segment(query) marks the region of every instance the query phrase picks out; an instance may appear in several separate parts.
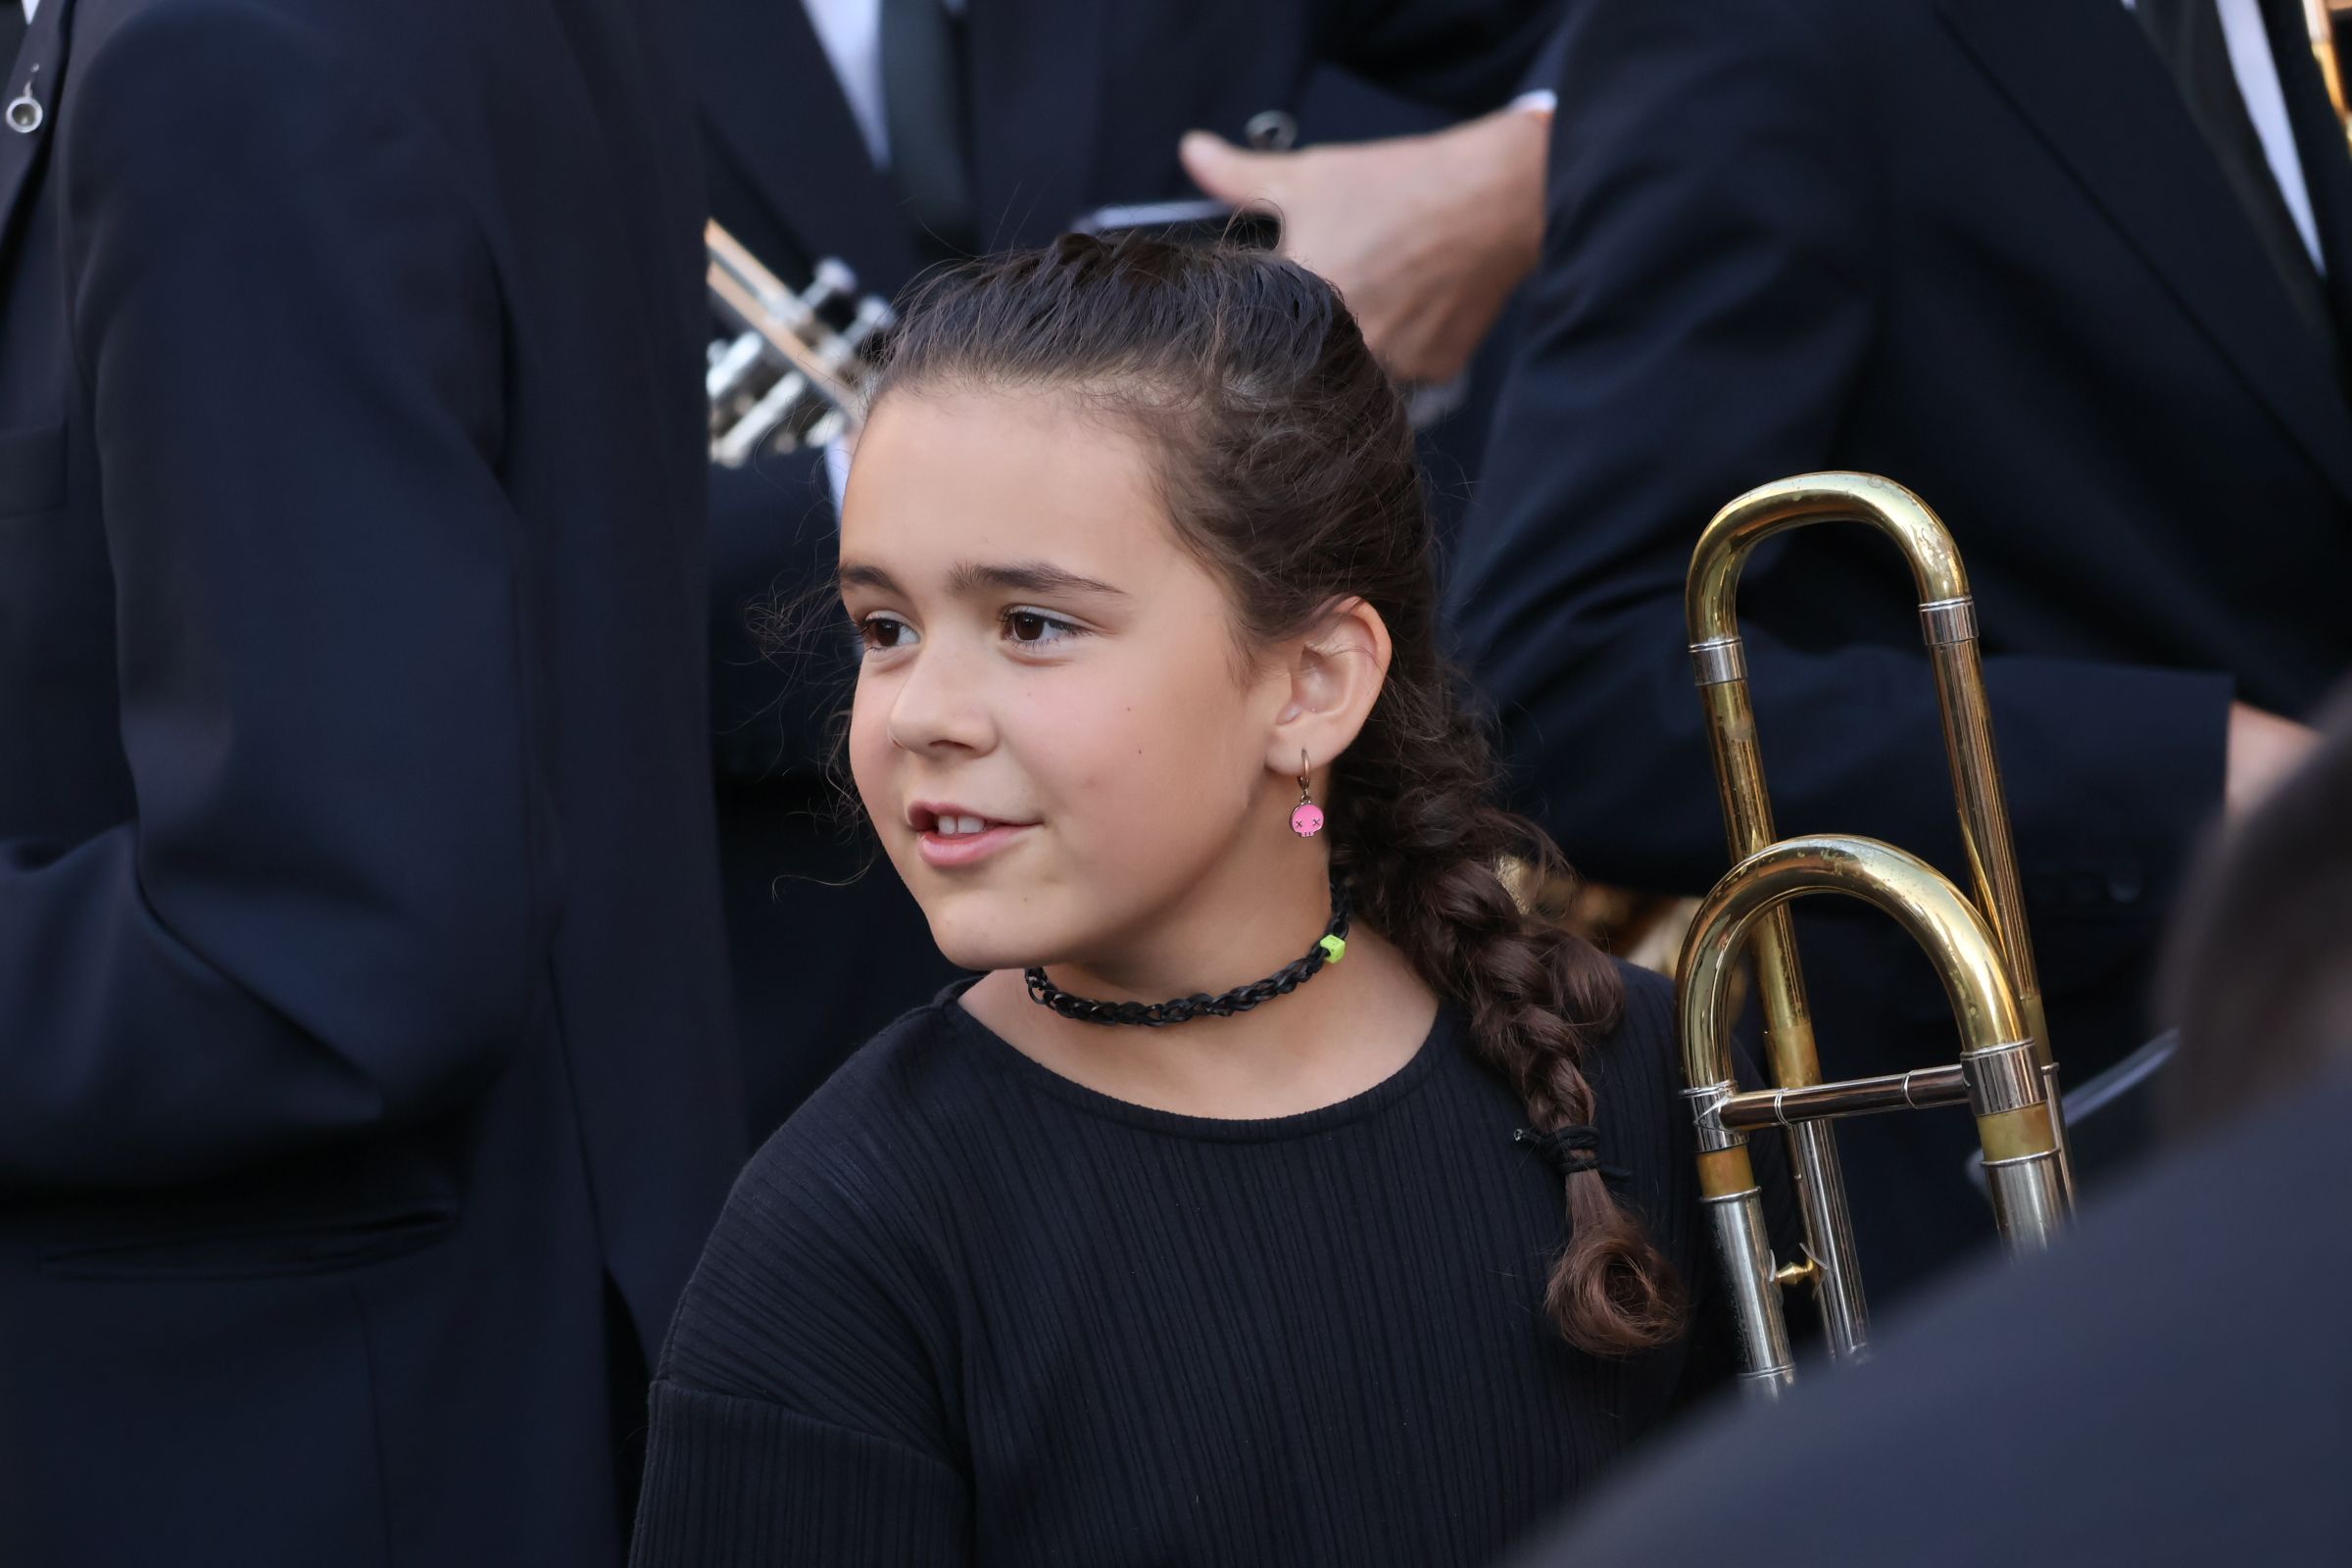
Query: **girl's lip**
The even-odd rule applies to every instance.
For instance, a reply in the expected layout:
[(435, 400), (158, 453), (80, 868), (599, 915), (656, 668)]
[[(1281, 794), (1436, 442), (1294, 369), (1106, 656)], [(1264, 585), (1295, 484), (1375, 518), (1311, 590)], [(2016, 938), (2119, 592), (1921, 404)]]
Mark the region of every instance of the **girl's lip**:
[(1000, 823), (991, 826), (976, 834), (942, 835), (934, 831), (924, 831), (917, 834), (919, 852), (925, 863), (935, 868), (957, 868), (973, 864), (998, 853), (1029, 831), (1034, 824)]

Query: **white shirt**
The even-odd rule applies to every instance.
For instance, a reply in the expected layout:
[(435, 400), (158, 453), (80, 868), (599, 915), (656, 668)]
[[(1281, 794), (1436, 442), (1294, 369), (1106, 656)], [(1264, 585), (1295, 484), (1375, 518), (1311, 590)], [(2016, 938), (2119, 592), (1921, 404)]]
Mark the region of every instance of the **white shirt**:
[(39, 0), (22, 0), (22, 8), (25, 21), (29, 24), (33, 19), (38, 6)]
[[(2285, 109), (2280, 77), (2256, 0), (2218, 0), (2219, 16), (2235, 81), (2280, 194), (2316, 270), (2326, 272), (2308, 190)], [(2134, 0), (2122, 0), (2127, 10), (2135, 10)]]
[[(887, 169), (890, 164), (880, 53), (881, 0), (802, 0), (812, 26), (824, 50), (876, 168)], [(950, 15), (962, 16), (969, 0), (939, 0)]]
[[(2256, 0), (2218, 0), (2220, 19), (2236, 82), (2281, 196), (2315, 268), (2325, 270), (2311, 203), (2285, 108), (2280, 80)], [(880, 0), (802, 0), (877, 169), (890, 167), (880, 59)], [(1549, 93), (1526, 93), (1513, 107), (1549, 111)], [(963, 15), (969, 0), (940, 0), (951, 15)], [(28, 20), (39, 0), (23, 0)], [(2134, 0), (2122, 0), (2127, 10), (2135, 9)]]
[[(806, 12), (830, 64), (876, 170), (887, 170), (890, 166), (880, 52), (881, 0), (803, 0)], [(828, 443), (824, 456), (828, 482), (838, 519), (851, 462), (848, 448), (838, 440)], [(962, 16), (969, 0), (939, 0), (952, 15)]]

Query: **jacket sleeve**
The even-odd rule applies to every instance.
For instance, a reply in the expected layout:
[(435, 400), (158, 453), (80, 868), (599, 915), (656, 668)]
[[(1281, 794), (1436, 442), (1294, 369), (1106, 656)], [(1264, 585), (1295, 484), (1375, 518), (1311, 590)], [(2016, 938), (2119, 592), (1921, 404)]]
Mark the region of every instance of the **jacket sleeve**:
[(0, 1186), (176, 1182), (460, 1103), (496, 1072), (525, 1029), (549, 895), (534, 839), (520, 554), (537, 547), (500, 487), (502, 308), (485, 243), (432, 132), (309, 33), (262, 9), (202, 3), (148, 10), (85, 49), (59, 128), (74, 355), (93, 401), (118, 634), (121, 739), (138, 800), (135, 819), (67, 850), (0, 844)]
[(1500, 107), (1521, 89), (1550, 85), (1530, 77), (1566, 8), (1560, 0), (1321, 0), (1324, 58), (1394, 93), (1466, 117)]
[[(1817, 10), (1766, 0), (1677, 7), (1639, 0), (1581, 0), (1561, 35), (1545, 257), (1533, 290), (1531, 331), (1506, 388), (1449, 597), (1462, 656), (1493, 699), (1529, 802), (1589, 875), (1646, 889), (1700, 892), (1727, 863), (1714, 784), (1687, 654), (1681, 593), (1692, 544), (1713, 511), (1755, 483), (1838, 465), (1840, 431), (1860, 387), (1886, 265), (1853, 67)], [(2076, 906), (2087, 877), (2104, 903), (2129, 904), (2173, 878), (2197, 823), (2220, 802), (2228, 677), (2055, 657), (1988, 657), (1985, 665), (2029, 899)], [(1837, 830), (1879, 835), (1953, 866), (1959, 851), (1938, 715), (1925, 655), (1914, 647), (1832, 645), (1759, 616), (1743, 628), (1761, 737), (1781, 831)], [(1807, 571), (1801, 541), (1783, 555), (1761, 553), (1746, 574), (1751, 602), (1769, 601), (1778, 574)], [(2064, 519), (2019, 515), (2010, 525), (2052, 528)], [(2152, 896), (2125, 918), (2151, 919)]]

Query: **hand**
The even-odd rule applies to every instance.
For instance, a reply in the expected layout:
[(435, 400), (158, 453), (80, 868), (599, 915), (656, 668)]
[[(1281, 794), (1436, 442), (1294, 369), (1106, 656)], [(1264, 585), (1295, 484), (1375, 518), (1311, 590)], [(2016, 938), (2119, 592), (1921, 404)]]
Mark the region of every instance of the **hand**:
[(2226, 757), (2225, 813), (2237, 818), (2259, 804), (2280, 780), (2293, 771), (2320, 741), (2318, 732), (2308, 726), (2235, 701), (2229, 711)]
[(1278, 213), (1283, 225), (1283, 253), (1331, 281), (1345, 297), (1375, 355), (1400, 381), (1445, 384), (1460, 374), (1515, 286), (1535, 265), (1541, 248), (1549, 114), (1539, 109), (1509, 108), (1435, 133), (1277, 153), (1246, 151), (1206, 132), (1189, 132), (1179, 146), (1185, 169), (1205, 193), (1236, 206)]

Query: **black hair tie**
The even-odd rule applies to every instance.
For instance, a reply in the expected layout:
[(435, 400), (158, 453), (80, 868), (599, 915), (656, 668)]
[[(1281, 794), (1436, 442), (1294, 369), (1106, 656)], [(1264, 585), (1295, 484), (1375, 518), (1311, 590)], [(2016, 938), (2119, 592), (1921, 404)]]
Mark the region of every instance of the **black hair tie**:
[(1599, 1142), (1596, 1128), (1588, 1124), (1571, 1124), (1542, 1134), (1528, 1128), (1518, 1129), (1513, 1136), (1514, 1142), (1532, 1149), (1563, 1179), (1587, 1171), (1596, 1171), (1614, 1186), (1628, 1180), (1628, 1173), (1620, 1168), (1603, 1164), (1599, 1156)]

